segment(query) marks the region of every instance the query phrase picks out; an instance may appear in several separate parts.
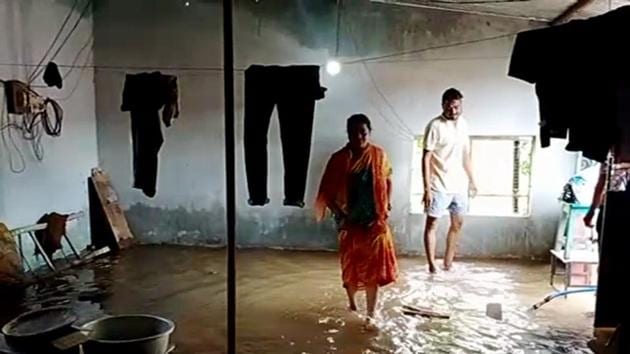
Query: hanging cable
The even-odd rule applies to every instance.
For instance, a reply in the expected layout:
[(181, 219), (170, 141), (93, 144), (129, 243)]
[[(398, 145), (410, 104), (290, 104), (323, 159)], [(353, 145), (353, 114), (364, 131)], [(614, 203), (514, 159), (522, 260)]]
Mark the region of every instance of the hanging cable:
[(428, 47), (396, 52), (388, 54), (376, 56), (355, 59), (344, 62), (345, 65), (356, 64), (364, 62), (376, 62), (385, 59), (415, 54), (435, 50), (450, 48), (467, 45), (474, 44), (506, 38), (508, 38), (517, 35), (520, 31), (518, 32), (513, 32), (494, 36), (452, 43), (432, 46)]
[[(22, 173), (26, 168), (25, 159), (20, 149), (11, 134), (11, 129), (12, 123), (10, 120), (6, 103), (6, 94), (1, 94), (2, 99), (0, 109), (0, 138), (9, 163), (9, 167), (12, 172), (16, 174)], [(19, 164), (17, 162), (14, 158), (14, 154), (12, 150), (17, 152)], [(0, 81), (0, 84), (4, 85), (4, 81)], [(9, 144), (10, 141), (13, 149)]]
[[(24, 104), (23, 113), (19, 114), (10, 114), (8, 109), (6, 92), (2, 95), (4, 101), (0, 111), (0, 138), (8, 157), (10, 168), (13, 173), (22, 173), (26, 168), (24, 156), (12, 133), (14, 131), (21, 133), (21, 138), (30, 143), (35, 158), (39, 161), (44, 160), (44, 148), (42, 142), (44, 134), (54, 137), (61, 135), (63, 116), (63, 110), (59, 104), (54, 100), (49, 98), (43, 98), (29, 87), (23, 84), (22, 92), (27, 98)], [(15, 159), (13, 150), (17, 152), (19, 159), (19, 165)], [(3, 86), (7, 84), (2, 81)], [(8, 144), (11, 143), (12, 147)]]
[(442, 3), (433, 4), (430, 2), (410, 2), (395, 0), (371, 0), (371, 2), (397, 6), (404, 6), (412, 8), (417, 8), (433, 10), (444, 12), (449, 12), (488, 17), (506, 18), (513, 20), (518, 20), (543, 23), (547, 24), (551, 21), (550, 19), (508, 14), (498, 12), (469, 9), (446, 6)]
[[(80, 84), (83, 78), (85, 71), (85, 65), (81, 70), (75, 83), (70, 93), (64, 97), (62, 98), (58, 98), (55, 100), (62, 102), (64, 102), (68, 100), (73, 96)], [(92, 53), (90, 52), (86, 58), (85, 63), (86, 64), (90, 61), (92, 57)]]
[(393, 115), (398, 121), (400, 126), (404, 132), (414, 137), (414, 133), (404, 121), (404, 119), (399, 115), (397, 111), (384, 93), (383, 93), (369, 68), (367, 63), (363, 62), (363, 66), (369, 77), (373, 87), (379, 95), (383, 101), (388, 107), (391, 111)]
[(81, 22), (89, 9), (90, 9), (92, 4), (92, 0), (87, 0), (87, 1), (81, 12), (74, 25), (70, 31), (66, 36), (63, 41), (55, 52), (50, 60), (54, 60), (58, 55), (67, 43), (68, 41), (75, 32)]
[[(67, 33), (63, 40), (54, 53), (48, 61), (52, 61), (56, 59), (56, 58), (67, 43), (76, 30), (90, 7), (92, 3), (92, 0), (87, 0), (82, 10), (70, 31)], [(44, 67), (38, 67), (32, 76), (33, 77), (29, 77), (29, 84), (31, 83), (44, 72)]]
[(62, 33), (76, 8), (80, 0), (74, 0), (73, 5), (67, 14), (62, 24), (49, 46), (33, 71), (28, 77), (28, 83), (32, 82), (37, 75), (35, 74), (40, 68), (46, 59), (50, 52), (57, 42)]
[[(76, 67), (76, 64), (81, 55), (90, 44), (92, 44), (93, 40), (93, 34), (91, 34), (88, 38), (85, 43), (77, 53), (71, 64), (69, 69), (68, 70), (64, 75), (63, 79), (66, 80)], [(88, 63), (86, 62), (81, 69), (83, 71), (86, 64)], [(91, 53), (87, 55), (89, 56)]]
[(338, 58), (339, 54), (340, 46), (340, 29), (342, 14), (341, 10), (342, 4), (342, 0), (337, 0), (337, 6), (336, 13), (337, 11), (336, 26), (336, 33), (335, 54), (335, 58)]
[[(204, 71), (213, 72), (223, 72), (223, 68), (217, 67), (195, 67), (191, 66), (187, 67), (183, 66), (132, 66), (110, 65), (78, 65), (58, 64), (57, 67), (66, 69), (68, 68), (79, 69), (83, 68), (107, 71), (121, 71), (125, 72), (130, 71), (140, 71), (144, 70), (161, 71), (191, 71), (206, 72)], [(15, 63), (0, 63), (0, 66), (13, 67), (24, 67), (28, 68), (37, 66), (35, 64)], [(235, 68), (233, 71), (237, 73), (246, 71), (242, 68)]]
[[(395, 52), (378, 56), (362, 57), (342, 62), (343, 65), (361, 64), (364, 62), (378, 62), (380, 63), (395, 62), (390, 60), (383, 60), (387, 59), (412, 55), (437, 50), (462, 46), (511, 37), (517, 35), (520, 31), (488, 37), (446, 44)], [(59, 64), (58, 68), (82, 68), (100, 70), (123, 71), (137, 71), (144, 70), (167, 71), (178, 71), (223, 72), (223, 67), (206, 67), (184, 66), (131, 66), (109, 65), (69, 65)], [(33, 64), (11, 63), (0, 63), (0, 66), (19, 67), (37, 67)], [(424, 61), (457, 60), (456, 57), (451, 59), (421, 59)], [(243, 73), (245, 68), (235, 68), (233, 72)], [(352, 41), (354, 46), (356, 52), (356, 43)], [(478, 60), (484, 58), (474, 58)], [(495, 58), (504, 58), (502, 57), (492, 57)], [(410, 58), (409, 61), (414, 61)]]
[(396, 59), (380, 60), (374, 63), (400, 63), (423, 62), (434, 62), (457, 61), (480, 61), (499, 60), (503, 60), (508, 59), (512, 56), (506, 55), (501, 56), (497, 55), (497, 56), (470, 57), (453, 57), (431, 58), (424, 58), (420, 57), (403, 59)]
[[(406, 140), (414, 140), (415, 136), (412, 131), (403, 122), (401, 128), (400, 124), (402, 121), (399, 116), (399, 124), (395, 124), (389, 119), (386, 116), (379, 107), (375, 105), (370, 102), (377, 111), (382, 119), (384, 120), (393, 132), (400, 137)], [(376, 83), (371, 73), (364, 62), (363, 68), (366, 72), (369, 80), (373, 89), (380, 95), (381, 99), (387, 103), (389, 102), (380, 89)], [(349, 24), (345, 23), (346, 30), (355, 51), (355, 53), (358, 53), (358, 45), (351, 28)], [(391, 105), (390, 108), (394, 114), (397, 114)]]
[[(444, 49), (496, 40), (511, 37), (517, 35), (520, 31), (488, 37), (433, 46), (395, 52), (383, 55), (366, 57), (362, 57), (342, 62), (343, 65), (361, 64), (364, 62), (392, 62), (391, 60), (387, 61), (385, 59), (407, 56), (437, 50)], [(206, 71), (215, 72), (223, 72), (223, 67), (218, 67), (168, 66), (130, 66), (108, 65), (90, 65), (86, 66), (76, 65), (65, 65), (61, 64), (57, 67), (64, 68), (84, 68), (100, 70), (138, 70), (185, 71), (197, 71), (202, 72)], [(32, 67), (37, 66), (32, 64), (10, 63), (0, 63), (0, 66), (23, 67)], [(245, 68), (235, 68), (233, 72), (244, 72)], [(356, 50), (356, 43), (351, 36), (352, 43)], [(443, 59), (423, 59), (424, 61), (441, 60)], [(348, 25), (345, 26), (350, 30)]]
[[(44, 130), (49, 136), (56, 137), (60, 136), (61, 132), (63, 117), (63, 110), (61, 106), (55, 101), (49, 98), (45, 98), (45, 110), (39, 113), (38, 116), (43, 126)], [(49, 106), (51, 108), (54, 115), (54, 122), (55, 123), (51, 122), (50, 115), (48, 111)]]

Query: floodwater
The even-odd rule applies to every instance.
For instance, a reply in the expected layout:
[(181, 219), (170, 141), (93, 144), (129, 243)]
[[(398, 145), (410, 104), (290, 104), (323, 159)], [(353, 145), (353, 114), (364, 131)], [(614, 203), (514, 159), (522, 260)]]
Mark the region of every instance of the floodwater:
[[(456, 263), (454, 271), (429, 276), (422, 258), (400, 258), (401, 277), (397, 283), (382, 290), (376, 331), (365, 331), (360, 314), (365, 309), (364, 295), (359, 293), (359, 314), (348, 311), (345, 294), (341, 286), (337, 257), (335, 253), (258, 250), (240, 250), (238, 254), (238, 353), (507, 353), (590, 353), (586, 346), (592, 332), (594, 294), (575, 295), (554, 300), (535, 312), (529, 308), (550, 292), (548, 265), (513, 261), (469, 261)], [(71, 270), (29, 289), (21, 296), (2, 296), (3, 304), (0, 308), (0, 322), (4, 322), (23, 311), (43, 306), (63, 304), (72, 306), (80, 316), (80, 322), (86, 322), (104, 314), (149, 313), (173, 319), (177, 326), (173, 338), (179, 354), (204, 354), (225, 352), (226, 316), (224, 251), (200, 248), (160, 246), (141, 246), (126, 251), (114, 258), (101, 259), (82, 269)], [(431, 319), (405, 316), (400, 308), (405, 303), (450, 314), (450, 319)], [(487, 303), (501, 303), (502, 319), (498, 320), (485, 315)]]

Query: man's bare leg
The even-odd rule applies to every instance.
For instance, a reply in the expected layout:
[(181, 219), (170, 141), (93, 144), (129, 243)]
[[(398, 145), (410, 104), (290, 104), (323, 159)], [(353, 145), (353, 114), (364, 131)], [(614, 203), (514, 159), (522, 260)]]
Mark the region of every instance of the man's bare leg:
[(345, 288), (348, 296), (349, 305), (349, 309), (352, 311), (356, 311), (357, 309), (355, 300), (355, 296), (357, 291), (356, 287), (349, 285), (348, 284)]
[(438, 222), (438, 218), (432, 217), (427, 215), (426, 220), (424, 238), (425, 250), (428, 263), (429, 267), (429, 273), (436, 273), (435, 261), (436, 239), (436, 235)]
[(444, 270), (450, 270), (455, 256), (463, 224), (463, 216), (456, 214), (451, 214), (451, 224), (448, 232), (447, 239), (447, 244), (445, 257), (444, 262)]

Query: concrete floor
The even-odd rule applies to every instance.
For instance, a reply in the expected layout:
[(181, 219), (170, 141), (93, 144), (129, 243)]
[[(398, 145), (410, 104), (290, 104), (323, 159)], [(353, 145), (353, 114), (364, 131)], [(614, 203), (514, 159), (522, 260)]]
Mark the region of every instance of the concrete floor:
[[(346, 310), (345, 293), (340, 285), (337, 256), (333, 253), (244, 250), (238, 252), (238, 353), (556, 353), (591, 353), (585, 346), (592, 332), (594, 296), (590, 294), (555, 300), (536, 312), (529, 311), (529, 307), (549, 293), (547, 265), (509, 261), (456, 263), (455, 271), (429, 276), (422, 258), (404, 258), (400, 259), (401, 275), (398, 283), (382, 290), (377, 332), (364, 331), (360, 316)], [(141, 246), (126, 251), (116, 258), (100, 260), (83, 269), (73, 270), (27, 290), (25, 294), (4, 298), (0, 312), (0, 321), (4, 322), (22, 311), (44, 305), (65, 304), (73, 306), (84, 323), (105, 313), (151, 313), (172, 319), (178, 325), (173, 337), (178, 353), (204, 354), (225, 352), (225, 251), (200, 248), (157, 246)], [(434, 320), (404, 316), (399, 309), (403, 303), (434, 308), (452, 314), (449, 320)], [(502, 303), (504, 319), (499, 321), (485, 316), (486, 305), (490, 302)], [(365, 308), (361, 300), (360, 310)]]

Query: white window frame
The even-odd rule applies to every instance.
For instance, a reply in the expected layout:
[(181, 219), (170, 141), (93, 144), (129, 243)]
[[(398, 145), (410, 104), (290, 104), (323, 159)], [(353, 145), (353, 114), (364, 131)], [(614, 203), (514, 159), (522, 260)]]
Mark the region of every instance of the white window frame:
[[(514, 198), (514, 203), (516, 209), (519, 198), (526, 198), (527, 210), (523, 213), (514, 213), (510, 214), (504, 213), (491, 214), (485, 213), (470, 213), (468, 215), (494, 217), (503, 217), (526, 218), (531, 216), (532, 200), (532, 174), (534, 166), (534, 160), (536, 141), (536, 136), (532, 135), (474, 135), (470, 136), (471, 142), (471, 155), (474, 155), (473, 141), (478, 140), (507, 140), (515, 142), (529, 139), (530, 147), (528, 152), (530, 164), (529, 179), (526, 190), (522, 190), (515, 188), (511, 194), (495, 194), (479, 192), (476, 197), (509, 197)], [(411, 203), (410, 214), (424, 214), (424, 207), (421, 205), (423, 197), (422, 164), (422, 156), (423, 150), (421, 144), (423, 136), (419, 135), (414, 140), (414, 144), (412, 160), (412, 184), (410, 196)], [(520, 174), (513, 173), (514, 185), (518, 183), (516, 178), (520, 178)], [(420, 178), (420, 181), (415, 181), (415, 178)], [(515, 155), (515, 159), (520, 156)]]

